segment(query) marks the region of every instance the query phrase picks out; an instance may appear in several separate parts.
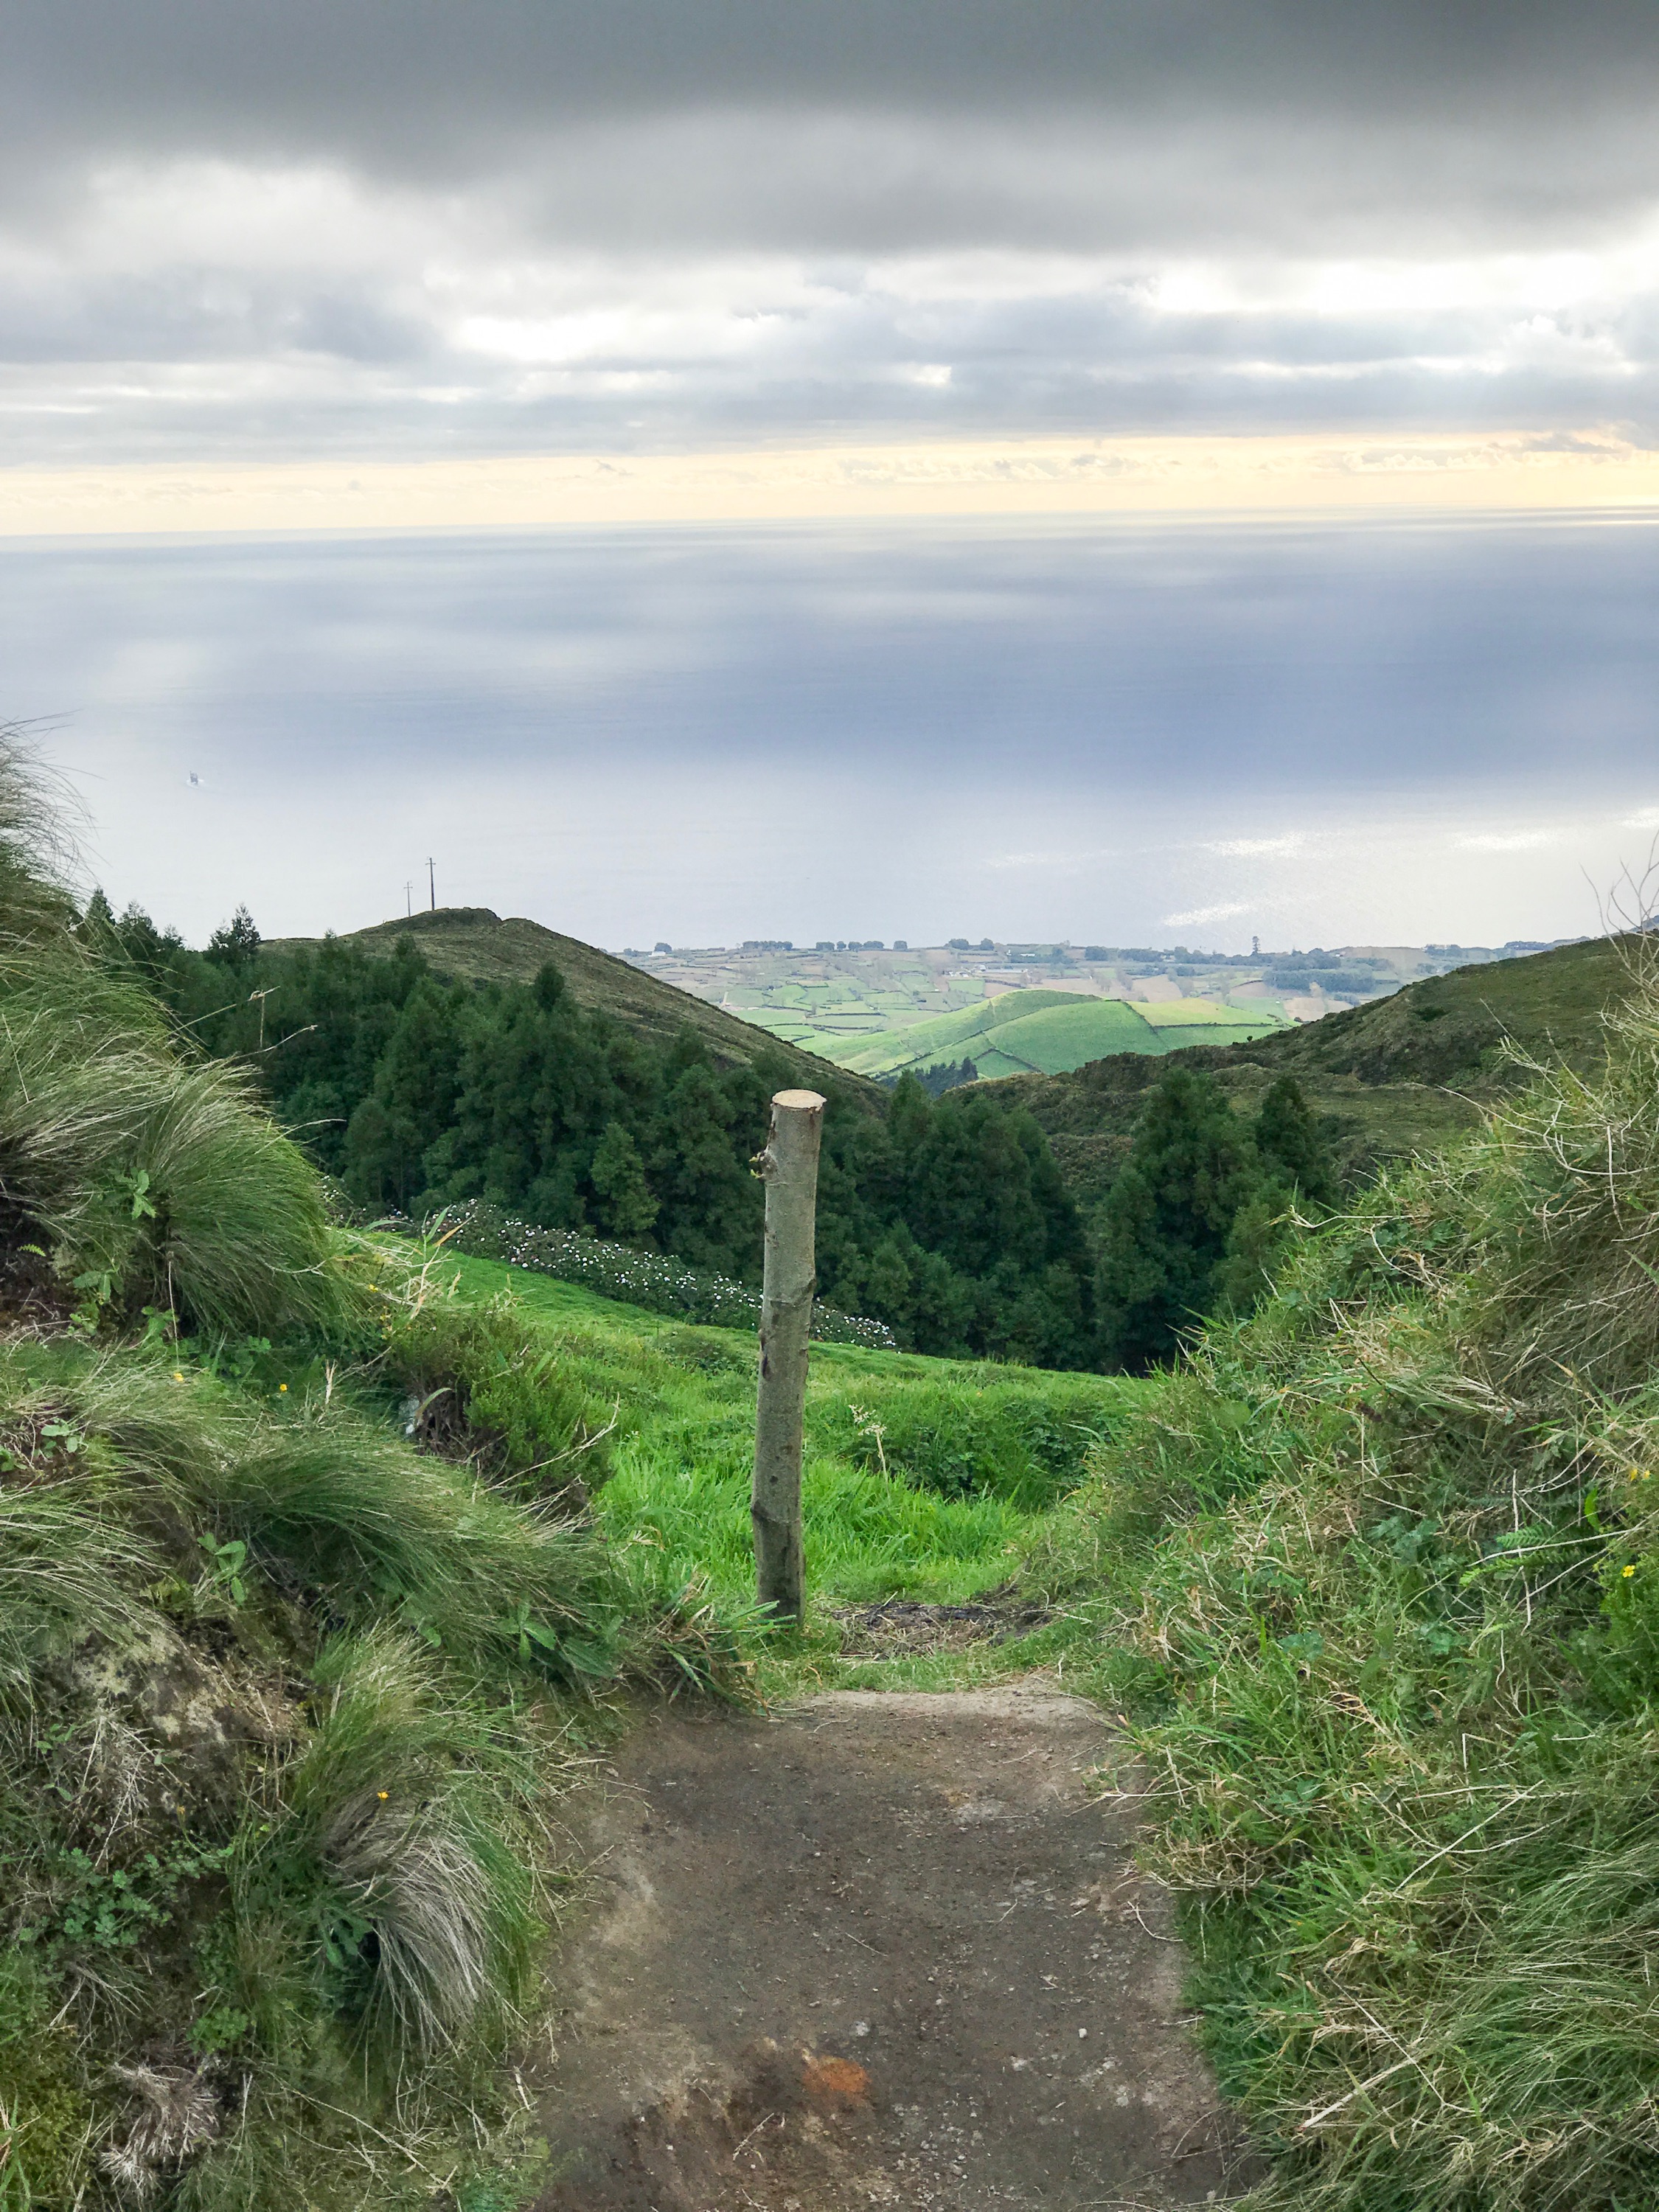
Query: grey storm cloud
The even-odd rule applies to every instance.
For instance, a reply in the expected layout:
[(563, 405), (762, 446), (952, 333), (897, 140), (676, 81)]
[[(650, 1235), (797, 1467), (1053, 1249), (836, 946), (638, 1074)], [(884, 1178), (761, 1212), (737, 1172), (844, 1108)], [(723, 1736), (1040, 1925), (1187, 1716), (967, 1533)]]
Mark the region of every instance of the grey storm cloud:
[[(1322, 0), (26, 0), (9, 13), (0, 82), (0, 459), (14, 461), (599, 447), (869, 434), (1618, 422), (1656, 435), (1659, 13), (1648, 0), (1466, 0), (1334, 6)], [(1361, 283), (1340, 276), (1344, 261), (1387, 265)]]
[[(1647, 197), (1653, 181), (1650, 116), (1659, 79), (1659, 15), (1644, 0), (1409, 0), (1334, 8), (1328, 0), (52, 0), (12, 11), (0, 108), (13, 185), (44, 185), (82, 159), (215, 155), (267, 162), (321, 160), (422, 183), (508, 173), (554, 203), (562, 224), (625, 233), (635, 223), (857, 247), (992, 236), (1095, 244), (1340, 226), (1414, 213), (1429, 234), (1592, 222)], [(594, 178), (596, 138), (625, 153), (627, 173)], [(685, 125), (700, 117), (719, 126), (712, 141)]]

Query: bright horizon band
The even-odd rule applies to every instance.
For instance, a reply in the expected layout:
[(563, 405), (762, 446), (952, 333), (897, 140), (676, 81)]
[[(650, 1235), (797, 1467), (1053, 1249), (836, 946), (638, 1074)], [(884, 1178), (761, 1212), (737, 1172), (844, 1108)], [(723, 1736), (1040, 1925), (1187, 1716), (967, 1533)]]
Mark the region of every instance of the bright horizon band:
[(929, 517), (1063, 517), (1188, 512), (1639, 510), (1659, 505), (1659, 454), (1601, 428), (1562, 435), (1525, 433), (1171, 438), (1053, 438), (641, 455), (518, 456), (414, 462), (329, 460), (198, 466), (158, 464), (0, 472), (0, 537), (556, 527), (675, 522)]

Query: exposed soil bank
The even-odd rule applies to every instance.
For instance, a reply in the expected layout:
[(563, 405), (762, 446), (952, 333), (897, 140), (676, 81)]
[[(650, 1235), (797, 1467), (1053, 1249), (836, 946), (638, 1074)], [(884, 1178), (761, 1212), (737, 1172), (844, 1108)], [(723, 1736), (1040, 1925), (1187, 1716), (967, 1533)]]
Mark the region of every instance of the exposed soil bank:
[(1248, 2179), (1232, 2128), (1180, 2021), (1181, 1960), (1161, 1896), (1133, 1871), (1132, 1798), (1090, 1799), (1086, 1778), (1110, 1753), (1110, 1736), (1096, 1709), (1034, 1680), (1022, 1687), (940, 1695), (834, 1692), (766, 1720), (674, 1712), (643, 1723), (576, 1816), (592, 1881), (556, 1971), (570, 1999), (545, 2104), (555, 2165), (538, 2212), (842, 2212), (841, 2208), (1146, 2207), (1224, 2201)]

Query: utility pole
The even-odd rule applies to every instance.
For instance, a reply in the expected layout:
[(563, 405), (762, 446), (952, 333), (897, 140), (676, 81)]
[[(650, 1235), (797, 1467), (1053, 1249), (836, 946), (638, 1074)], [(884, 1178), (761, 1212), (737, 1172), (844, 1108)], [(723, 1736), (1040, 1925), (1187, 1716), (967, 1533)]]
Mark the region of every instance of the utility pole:
[(412, 917), (412, 897), (413, 884), (411, 880), (406, 880), (405, 885), (406, 897), (406, 915)]
[(815, 1092), (791, 1090), (774, 1096), (768, 1146), (754, 1164), (766, 1186), (763, 1303), (759, 1338), (759, 1376), (751, 1513), (759, 1601), (780, 1618), (801, 1622), (805, 1601), (800, 1492), (809, 1331), (815, 1280), (815, 1204), (824, 1099)]
[(434, 860), (429, 856), (428, 860), (430, 910), (435, 913), (435, 882)]

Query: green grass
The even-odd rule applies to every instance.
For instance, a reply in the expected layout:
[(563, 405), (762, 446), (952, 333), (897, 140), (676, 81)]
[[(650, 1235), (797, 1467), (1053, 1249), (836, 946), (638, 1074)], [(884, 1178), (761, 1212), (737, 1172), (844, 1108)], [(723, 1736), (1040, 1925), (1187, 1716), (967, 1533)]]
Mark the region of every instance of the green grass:
[(1198, 1026), (1206, 1036), (1213, 1026), (1221, 1040), (1258, 1036), (1283, 1025), (1282, 1013), (1266, 1008), (1258, 1015), (1202, 1000), (1182, 1000), (1152, 1006), (1048, 989), (1008, 991), (969, 1007), (889, 1028), (864, 1045), (832, 1044), (835, 1056), (858, 1072), (887, 1078), (908, 1068), (971, 1057), (981, 1079), (1037, 1072), (1059, 1074), (1114, 1053), (1158, 1054), (1186, 1040), (1178, 1025)]
[[(900, 1594), (939, 1602), (961, 1601), (1009, 1580), (1048, 1509), (1082, 1478), (1087, 1451), (1143, 1386), (1121, 1378), (1044, 1373), (837, 1346), (814, 1346), (809, 1389), (804, 1498), (809, 1604), (817, 1610)], [(595, 1403), (617, 1407), (612, 1474), (595, 1500), (599, 1522), (653, 1590), (671, 1594), (690, 1582), (732, 1603), (745, 1599), (754, 1586), (749, 1509), (755, 1402), (755, 1339), (738, 1332), (679, 1325), (493, 1262), (465, 1259), (439, 1265), (470, 1301), (509, 1294), (516, 1308), (544, 1327), (562, 1371)]]
[(1155, 1030), (1173, 1027), (1254, 1028), (1257, 1034), (1267, 1034), (1285, 1025), (1282, 1017), (1277, 1018), (1270, 1007), (1263, 1017), (1252, 1023), (1253, 1009), (1231, 1002), (1183, 998), (1176, 1000), (1143, 1002), (1136, 1009)]
[(1242, 1021), (1232, 1023), (1216, 1021), (1200, 1023), (1164, 1023), (1156, 1031), (1164, 1051), (1176, 1051), (1195, 1046), (1212, 1048), (1245, 1043), (1273, 1033), (1282, 1024)]
[(1659, 2014), (1651, 1979), (1659, 1899), (1652, 1762), (1659, 1667), (1659, 992), (1637, 971), (1599, 1075), (1538, 1071), (1466, 1145), (1397, 1175), (1297, 1249), (1267, 1304), (1248, 1323), (1208, 1330), (1192, 1360), (1125, 1410), (1087, 1485), (1052, 1516), (1027, 1571), (1067, 1607), (1066, 1671), (1128, 1716), (1150, 1778), (1150, 1862), (1177, 1894), (1194, 1960), (1190, 1989), (1222, 2079), (1274, 2162), (1260, 2212), (1632, 2212), (1659, 2201)]
[(957, 1012), (939, 1014), (897, 1030), (886, 1030), (880, 1038), (846, 1054), (848, 1063), (862, 1072), (886, 1075), (905, 1066), (969, 1051), (981, 1040), (990, 1044), (993, 1033), (1012, 1021), (1029, 1018), (1048, 1009), (1106, 1005), (1119, 1008), (1121, 1001), (1080, 1000), (1078, 994), (1047, 990), (1008, 991)]
[(1057, 1006), (1005, 1019), (990, 1033), (997, 1051), (1041, 1073), (1060, 1072), (1112, 1050), (1155, 1053), (1160, 1049), (1158, 1034), (1143, 1018), (1140, 1010), (1117, 1000), (1081, 1000), (1073, 1005)]

